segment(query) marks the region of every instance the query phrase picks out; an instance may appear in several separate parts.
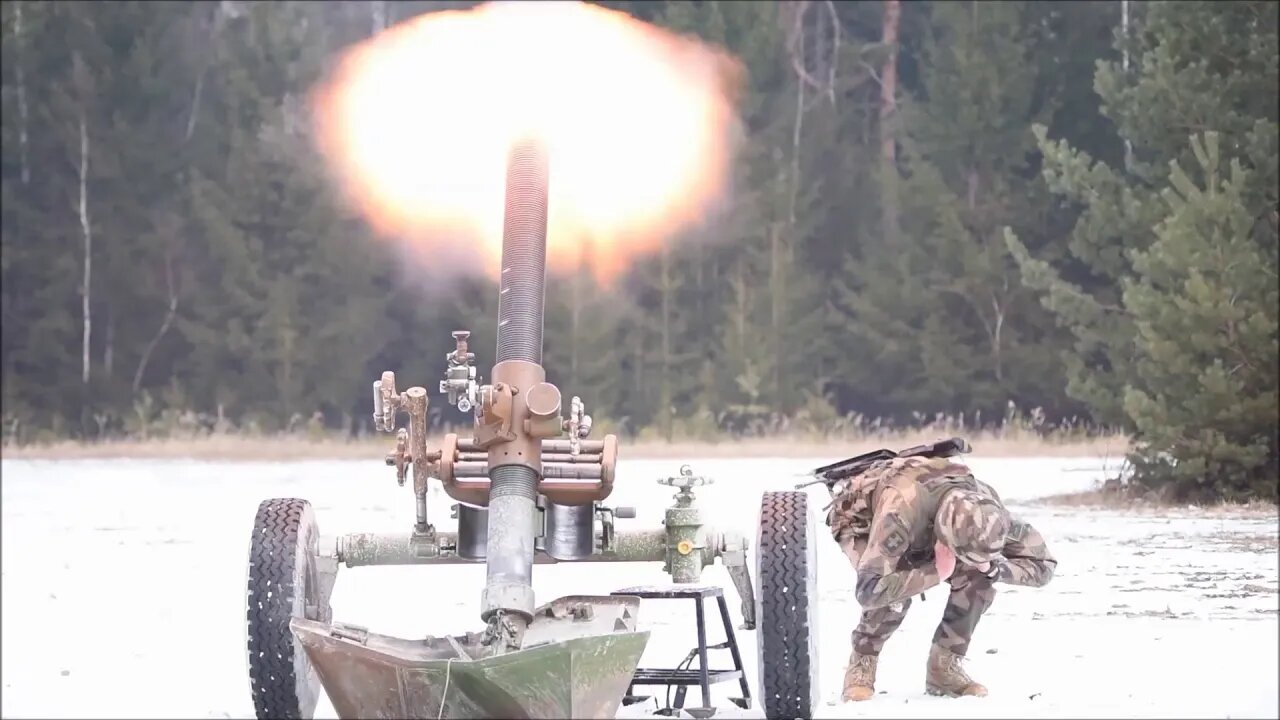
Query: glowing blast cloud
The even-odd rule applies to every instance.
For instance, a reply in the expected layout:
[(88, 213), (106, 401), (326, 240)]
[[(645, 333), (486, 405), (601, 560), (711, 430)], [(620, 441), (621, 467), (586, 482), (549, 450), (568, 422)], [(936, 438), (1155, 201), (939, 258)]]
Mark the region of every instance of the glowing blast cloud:
[(533, 133), (548, 146), (551, 160), (548, 255), (553, 270), (574, 266), (587, 250), (598, 279), (608, 282), (633, 260), (699, 220), (727, 186), (735, 121), (734, 98), (741, 76), (740, 64), (720, 51), (602, 7), (574, 2), (489, 3), (470, 10), (430, 13), (395, 26), (349, 50), (314, 96), (319, 144), (349, 197), (380, 234), (411, 240), (429, 259), (446, 257), (449, 244), (478, 245), (487, 271), (496, 273), (500, 258), (506, 152), (514, 139)]

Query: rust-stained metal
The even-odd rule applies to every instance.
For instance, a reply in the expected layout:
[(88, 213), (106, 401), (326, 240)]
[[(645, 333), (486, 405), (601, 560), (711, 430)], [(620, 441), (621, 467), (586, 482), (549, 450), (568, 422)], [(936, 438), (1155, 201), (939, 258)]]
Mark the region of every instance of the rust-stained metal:
[[(598, 453), (594, 454), (588, 454), (550, 453), (543, 450), (540, 457), (544, 463), (569, 463), (600, 464), (602, 460), (602, 455)], [(487, 463), (487, 453), (471, 452), (457, 453), (456, 460), (460, 462), (478, 462)]]
[(561, 394), (559, 389), (551, 383), (541, 382), (530, 387), (524, 394), (524, 403), (528, 414), (526, 431), (529, 437), (537, 440), (537, 452), (541, 451), (541, 439), (555, 437), (561, 434), (564, 428), (564, 422), (561, 417)]
[(426, 497), (429, 479), (434, 470), (439, 457), (438, 452), (432, 457), (426, 447), (428, 398), (425, 389), (421, 387), (413, 387), (405, 392), (405, 404), (410, 418), (409, 437), (409, 450), (413, 461), (415, 506), (416, 516), (415, 529), (417, 533), (428, 534), (434, 532), (434, 528), (429, 524)]
[(515, 406), (515, 388), (504, 382), (495, 380), (494, 384), (485, 386), (480, 389), (480, 405), (474, 432), (476, 446), (485, 450), (499, 443), (508, 443), (516, 439), (514, 428), (516, 411)]
[(386, 456), (386, 464), (396, 468), (396, 478), (398, 486), (403, 486), (410, 466), (410, 456), (408, 448), (409, 437), (408, 430), (401, 427), (397, 432), (397, 442), (394, 450)]
[(437, 475), (446, 494), (453, 499), (463, 503), (482, 507), (488, 504), (489, 483), (487, 477), (483, 483), (472, 482), (465, 484), (459, 481), (455, 473), (455, 467), (459, 458), (458, 450), (460, 439), (456, 434), (450, 433), (443, 438), (440, 449), (441, 456), (437, 466)]
[(611, 494), (613, 489), (619, 450), (617, 437), (613, 435), (606, 435), (602, 443), (600, 452), (601, 456), (601, 472), (599, 490), (597, 500), (607, 499)]
[[(538, 492), (554, 502), (566, 505), (580, 505), (603, 501), (612, 494), (618, 455), (618, 438), (608, 434), (602, 441), (582, 441), (579, 455), (571, 454), (570, 443), (562, 440), (541, 440)], [(473, 440), (460, 438), (455, 434), (448, 434), (443, 440), (436, 472), (447, 495), (456, 500), (471, 505), (486, 506), (488, 502), (490, 467), (488, 463), (491, 453), (480, 448)]]
[[(552, 439), (543, 439), (541, 445), (541, 453), (571, 453), (571, 445), (568, 440)], [(458, 437), (456, 441), (456, 451), (466, 453), (483, 452), (483, 449), (476, 445), (473, 439)], [(604, 440), (583, 440), (580, 445), (580, 451), (584, 453), (601, 453), (605, 444)]]
[[(519, 360), (509, 360), (495, 365), (493, 369), (494, 388), (503, 388), (493, 393), (495, 399), (491, 408), (492, 416), (485, 414), (476, 429), (475, 438), (477, 446), (487, 451), (494, 468), (506, 465), (522, 465), (536, 471), (540, 468), (541, 437), (529, 433), (530, 412), (528, 406), (529, 393), (537, 386), (546, 385), (544, 368), (533, 363)], [(486, 397), (483, 402), (487, 404), (491, 401)]]
[(584, 439), (589, 435), (592, 425), (591, 416), (585, 413), (585, 406), (579, 397), (573, 396), (570, 405), (570, 415), (564, 422), (564, 430), (569, 435), (570, 454), (575, 456), (581, 453), (581, 445)]
[(375, 429), (384, 432), (393, 432), (395, 425), (395, 419), (399, 409), (400, 395), (396, 393), (395, 377), (393, 371), (385, 371), (379, 381), (375, 381), (374, 388), (375, 411), (373, 417)]
[[(544, 478), (590, 480), (599, 480), (601, 476), (601, 469), (599, 465), (580, 463), (547, 463), (542, 465), (542, 474)], [(455, 462), (454, 467), (455, 478), (487, 478), (490, 474), (490, 466), (488, 462), (479, 461)], [(545, 493), (550, 488), (554, 487), (556, 483), (544, 483), (538, 487)], [(593, 490), (598, 486), (592, 485)]]

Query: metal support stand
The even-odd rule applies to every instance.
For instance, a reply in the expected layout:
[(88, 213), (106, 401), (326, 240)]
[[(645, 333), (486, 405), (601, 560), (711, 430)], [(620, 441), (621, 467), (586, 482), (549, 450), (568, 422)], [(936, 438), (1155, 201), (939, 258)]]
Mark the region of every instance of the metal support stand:
[[(634, 587), (615, 591), (611, 595), (637, 597), (643, 599), (680, 599), (693, 600), (695, 604), (698, 644), (677, 668), (640, 668), (636, 670), (623, 701), (623, 705), (629, 705), (649, 699), (653, 696), (635, 694), (636, 686), (663, 686), (668, 688), (667, 699), (668, 706), (657, 711), (660, 715), (676, 715), (681, 709), (697, 718), (708, 718), (716, 714), (710, 699), (710, 685), (738, 679), (742, 696), (729, 699), (741, 709), (751, 709), (751, 694), (722, 588), (715, 586), (676, 586), (663, 587)], [(726, 640), (715, 645), (707, 646), (705, 601), (713, 597), (717, 600)], [(707, 651), (729, 649), (733, 663), (733, 669), (710, 669)], [(700, 687), (703, 705), (693, 708), (684, 708), (688, 688), (695, 685)], [(699, 659), (698, 669), (689, 669), (695, 656)], [(676, 687), (674, 702), (670, 702), (670, 690)]]

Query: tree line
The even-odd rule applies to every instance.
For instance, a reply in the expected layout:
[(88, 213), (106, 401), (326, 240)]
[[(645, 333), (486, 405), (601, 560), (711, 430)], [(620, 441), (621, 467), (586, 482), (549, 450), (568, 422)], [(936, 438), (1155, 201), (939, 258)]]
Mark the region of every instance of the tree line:
[[(548, 284), (545, 362), (552, 380), (585, 400), (597, 423), (626, 434), (674, 438), (774, 432), (799, 426), (820, 433), (853, 421), (904, 427), (947, 415), (981, 428), (1026, 412), (1047, 432), (1064, 425), (1121, 429), (1134, 436), (1136, 478), (1188, 497), (1275, 496), (1278, 474), (1277, 5), (1269, 2), (673, 2), (601, 3), (729, 49), (748, 72), (739, 110), (748, 138), (735, 166), (735, 199), (697, 239), (669, 244), (605, 289), (583, 273)], [(497, 305), (493, 281), (469, 280), (436, 292), (338, 199), (305, 130), (304, 97), (342, 49), (416, 14), (470, 5), (458, 2), (12, 2), (3, 4), (2, 395), (6, 441), (151, 435), (179, 430), (274, 431), (305, 425), (361, 434), (369, 429), (369, 384), (384, 368), (434, 391), (455, 329), (468, 328), (482, 369), (492, 358)], [(458, 424), (464, 416), (435, 400), (433, 421)]]

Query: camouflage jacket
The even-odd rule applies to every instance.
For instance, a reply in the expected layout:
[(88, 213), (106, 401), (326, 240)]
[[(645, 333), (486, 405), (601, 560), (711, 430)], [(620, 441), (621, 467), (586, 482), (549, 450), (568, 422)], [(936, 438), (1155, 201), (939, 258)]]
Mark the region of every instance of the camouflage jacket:
[[(897, 458), (876, 463), (862, 473), (839, 484), (826, 518), (834, 539), (843, 546), (852, 546), (857, 558), (857, 600), (864, 609), (886, 606), (911, 598), (941, 582), (934, 564), (935, 519), (941, 499), (949, 489), (964, 488), (981, 492), (1000, 502), (998, 492), (975, 478), (967, 466), (950, 459)], [(1012, 517), (1012, 526), (1003, 551), (1004, 561), (997, 564), (993, 580), (1016, 585), (1043, 586), (1052, 576), (1057, 563), (1048, 552), (1043, 539), (1029, 524)]]

